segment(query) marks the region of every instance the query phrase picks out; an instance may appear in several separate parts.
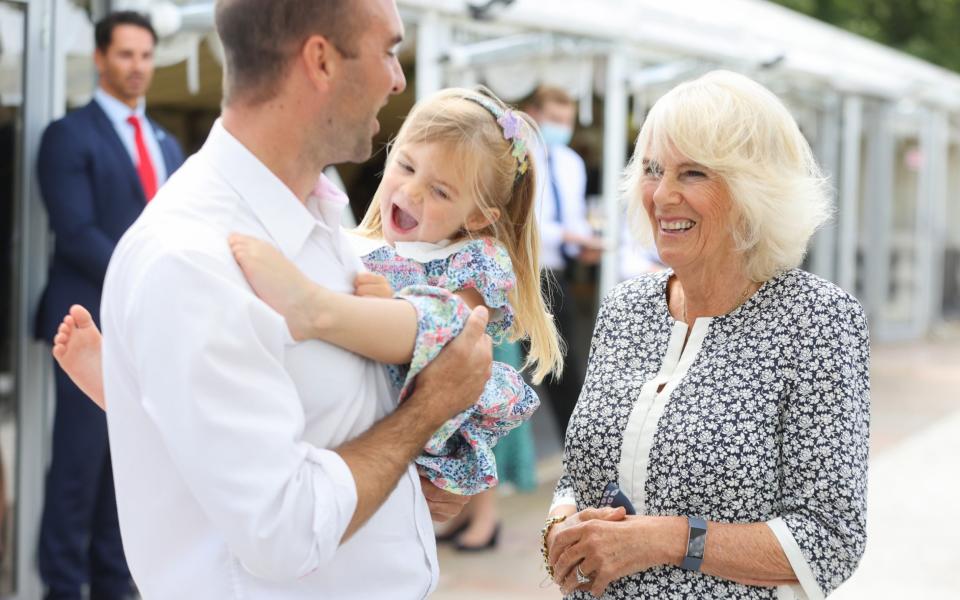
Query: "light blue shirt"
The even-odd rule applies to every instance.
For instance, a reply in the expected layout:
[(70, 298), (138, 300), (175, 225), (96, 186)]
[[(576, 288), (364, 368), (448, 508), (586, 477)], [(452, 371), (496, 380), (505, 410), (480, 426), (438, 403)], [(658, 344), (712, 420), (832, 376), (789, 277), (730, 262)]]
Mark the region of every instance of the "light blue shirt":
[(134, 167), (138, 166), (138, 156), (135, 140), (135, 129), (127, 120), (129, 116), (136, 115), (140, 121), (145, 144), (152, 161), (156, 174), (158, 188), (166, 181), (168, 174), (161, 149), (154, 130), (145, 116), (145, 102), (141, 97), (136, 109), (132, 109), (126, 104), (109, 94), (98, 86), (94, 93), (94, 99), (105, 113), (110, 121), (131, 158)]
[[(551, 182), (551, 173), (546, 149), (537, 143), (532, 152), (537, 170), (538, 199), (536, 209), (540, 231), (540, 261), (542, 267), (553, 270), (563, 269), (565, 264), (562, 250), (564, 232), (568, 231), (588, 236), (594, 233), (587, 219), (586, 190), (586, 169), (583, 159), (570, 147), (555, 145), (549, 148), (553, 161), (552, 175), (556, 178), (556, 189)], [(571, 256), (577, 256), (581, 250), (575, 244), (566, 244), (566, 251)], [(560, 204), (562, 214), (558, 216), (556, 206)], [(559, 202), (554, 195), (555, 190), (559, 192)]]

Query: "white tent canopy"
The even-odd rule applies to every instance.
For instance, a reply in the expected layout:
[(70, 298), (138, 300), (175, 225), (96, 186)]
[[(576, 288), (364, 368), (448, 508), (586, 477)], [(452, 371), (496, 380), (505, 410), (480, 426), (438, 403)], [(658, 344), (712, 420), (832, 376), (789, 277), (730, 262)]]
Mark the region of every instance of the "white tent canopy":
[[(599, 40), (612, 45), (698, 58), (713, 62), (755, 64), (777, 63), (777, 68), (842, 91), (891, 98), (909, 97), (953, 110), (960, 109), (960, 75), (763, 0), (673, 0), (667, 3), (641, 0), (517, 0), (507, 7), (493, 7), (490, 13), (497, 22), (531, 31), (547, 31)], [(468, 18), (470, 1), (465, 0), (399, 0), (404, 9)]]
[[(779, 71), (840, 91), (887, 98), (905, 98), (955, 111), (960, 109), (960, 75), (764, 0), (673, 0), (667, 3), (648, 0), (516, 0), (504, 6), (493, 5), (488, 13), (492, 28), (512, 28), (518, 31), (545, 32), (586, 39), (642, 56), (681, 56), (730, 65), (756, 66), (774, 64)], [(208, 0), (115, 0), (115, 6), (152, 12), (164, 36), (212, 29), (213, 3)], [(397, 0), (403, 13), (417, 21), (427, 15), (438, 15), (453, 21), (472, 22), (470, 7), (488, 4), (485, 0)]]

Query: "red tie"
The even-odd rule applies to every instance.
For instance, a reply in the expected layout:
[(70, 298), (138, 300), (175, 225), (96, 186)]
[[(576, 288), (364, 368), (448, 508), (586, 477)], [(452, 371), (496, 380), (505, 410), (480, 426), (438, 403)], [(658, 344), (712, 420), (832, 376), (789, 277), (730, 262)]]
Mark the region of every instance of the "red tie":
[(133, 126), (135, 134), (135, 141), (138, 159), (137, 170), (147, 202), (150, 202), (156, 193), (157, 189), (157, 184), (156, 173), (144, 140), (140, 122), (136, 115), (132, 115), (128, 117), (127, 122)]

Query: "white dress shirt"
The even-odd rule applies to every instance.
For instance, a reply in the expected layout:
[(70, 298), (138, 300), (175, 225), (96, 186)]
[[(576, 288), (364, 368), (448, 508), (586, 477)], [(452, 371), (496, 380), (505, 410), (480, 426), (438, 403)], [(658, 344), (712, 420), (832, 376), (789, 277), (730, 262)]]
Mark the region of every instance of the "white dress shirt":
[(227, 235), (235, 231), (272, 241), (312, 279), (335, 291), (350, 293), (360, 263), (338, 228), (342, 206), (320, 198), (306, 206), (217, 121), (203, 148), (180, 168), (118, 244), (107, 273), (102, 307), (105, 395), (119, 516), (126, 556), (135, 581), (145, 599), (245, 600), (423, 598), (436, 586), (438, 570), (430, 514), (412, 465), (382, 507), (345, 545), (338, 544), (356, 508), (356, 485), (343, 459), (330, 450), (366, 430), (395, 408), (396, 401), (383, 366), (318, 340), (294, 344), (283, 319), (254, 295), (228, 250)]
[[(541, 240), (540, 260), (543, 268), (554, 270), (564, 269), (565, 263), (562, 251), (564, 231), (569, 231), (586, 236), (592, 235), (592, 229), (587, 220), (586, 195), (586, 168), (583, 159), (573, 150), (566, 146), (554, 145), (549, 148), (553, 162), (553, 173), (556, 178), (556, 187), (560, 194), (560, 204), (562, 212), (562, 220), (557, 217), (554, 187), (551, 183), (551, 172), (546, 153), (542, 146), (537, 146), (533, 153), (538, 175), (538, 192), (536, 208)], [(569, 256), (578, 256), (580, 249), (579, 245), (567, 244), (566, 250)]]
[(147, 119), (145, 112), (145, 101), (141, 99), (136, 109), (132, 109), (124, 103), (106, 92), (99, 85), (94, 92), (94, 98), (107, 116), (131, 158), (134, 167), (138, 166), (139, 159), (135, 139), (135, 132), (133, 126), (126, 120), (132, 115), (137, 117), (141, 124), (145, 145), (149, 154), (156, 173), (156, 179), (158, 188), (163, 185), (169, 175), (158, 140), (154, 129)]

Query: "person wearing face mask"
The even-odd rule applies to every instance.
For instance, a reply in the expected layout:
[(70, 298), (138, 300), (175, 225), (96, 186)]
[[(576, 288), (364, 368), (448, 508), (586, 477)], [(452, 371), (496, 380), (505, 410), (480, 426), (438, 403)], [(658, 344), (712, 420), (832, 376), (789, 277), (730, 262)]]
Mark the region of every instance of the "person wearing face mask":
[(594, 235), (586, 217), (586, 169), (583, 159), (568, 146), (573, 135), (577, 108), (575, 100), (563, 89), (541, 85), (526, 104), (525, 109), (538, 123), (544, 144), (537, 148), (536, 159), (543, 174), (537, 210), (541, 237), (540, 257), (545, 277), (553, 280), (549, 285), (550, 310), (555, 317), (558, 330), (567, 347), (562, 379), (547, 378), (544, 383), (562, 441), (583, 381), (583, 361), (577, 351), (578, 345), (573, 337), (576, 314), (574, 299), (569, 288), (568, 268), (574, 263), (597, 264), (602, 252), (602, 240)]

